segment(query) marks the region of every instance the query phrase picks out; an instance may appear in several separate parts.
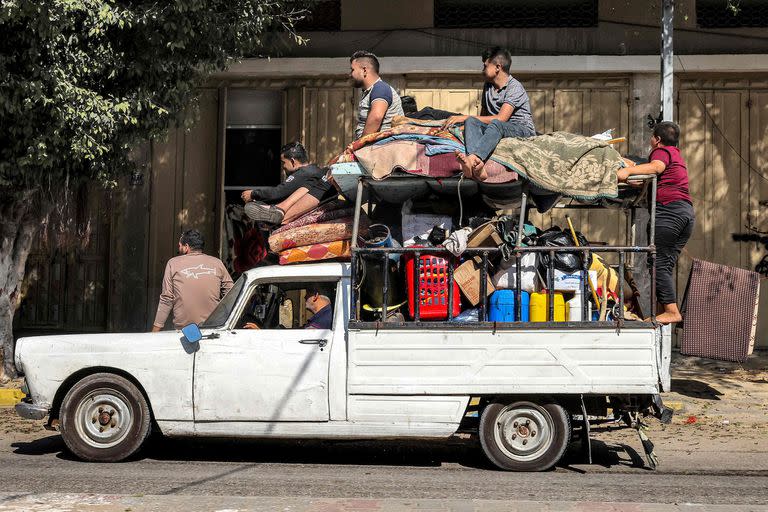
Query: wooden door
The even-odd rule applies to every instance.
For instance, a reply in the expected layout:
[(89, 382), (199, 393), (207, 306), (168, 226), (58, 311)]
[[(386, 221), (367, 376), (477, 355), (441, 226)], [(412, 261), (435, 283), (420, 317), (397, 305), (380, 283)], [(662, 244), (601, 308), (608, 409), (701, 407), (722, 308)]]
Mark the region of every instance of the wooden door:
[[(693, 235), (680, 259), (677, 269), (678, 294), (682, 294), (690, 272), (691, 258), (701, 259), (735, 267), (753, 269), (767, 252), (760, 244), (733, 241), (733, 234), (749, 232), (748, 225), (765, 232), (768, 228), (768, 209), (759, 202), (768, 199), (768, 147), (765, 142), (768, 129), (768, 84), (748, 80), (704, 79), (682, 80), (677, 109), (681, 133), (680, 147), (688, 166), (691, 194), (696, 214), (696, 227)], [(768, 289), (763, 280), (756, 346), (765, 348), (768, 335), (766, 295)]]
[(86, 332), (106, 331), (108, 320), (108, 304), (111, 200), (109, 192), (95, 187), (85, 186), (61, 205), (61, 215), (70, 219), (67, 233), (62, 232), (54, 217), (54, 221), (39, 232), (27, 262), (23, 297), (16, 322), (16, 329), (23, 329)]

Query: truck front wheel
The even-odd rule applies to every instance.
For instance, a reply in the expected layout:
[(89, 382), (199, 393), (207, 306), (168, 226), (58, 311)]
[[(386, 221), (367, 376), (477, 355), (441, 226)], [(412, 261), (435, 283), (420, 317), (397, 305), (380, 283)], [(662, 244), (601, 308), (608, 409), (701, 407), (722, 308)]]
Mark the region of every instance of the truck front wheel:
[(502, 401), (495, 401), (487, 405), (482, 413), (479, 430), (479, 436), (484, 453), (491, 462), (500, 469), (511, 471), (542, 471), (548, 469), (558, 462), (566, 450), (571, 434), (570, 417), (564, 408), (553, 401), (544, 400), (539, 402), (527, 401), (508, 402)]
[(150, 433), (150, 412), (147, 402), (139, 389), (130, 381), (117, 375), (108, 373), (98, 373), (86, 377), (78, 382), (68, 391), (63, 400), (60, 412), (60, 430), (67, 448), (76, 456), (86, 461), (107, 462), (116, 462), (128, 458), (139, 450)]

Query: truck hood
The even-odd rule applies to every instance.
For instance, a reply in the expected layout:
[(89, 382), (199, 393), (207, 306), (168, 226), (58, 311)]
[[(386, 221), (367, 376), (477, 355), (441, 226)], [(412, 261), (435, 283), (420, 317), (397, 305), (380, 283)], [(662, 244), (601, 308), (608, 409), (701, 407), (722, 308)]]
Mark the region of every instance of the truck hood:
[(15, 357), (15, 363), (17, 368), (21, 373), (25, 373), (24, 367), (29, 361), (37, 356), (60, 358), (75, 360), (82, 357), (86, 357), (90, 360), (98, 360), (98, 354), (133, 353), (158, 353), (174, 350), (182, 351), (189, 350), (189, 346), (182, 341), (183, 337), (180, 331), (165, 331), (158, 333), (110, 333), (88, 334), (54, 335), (21, 338), (16, 342)]

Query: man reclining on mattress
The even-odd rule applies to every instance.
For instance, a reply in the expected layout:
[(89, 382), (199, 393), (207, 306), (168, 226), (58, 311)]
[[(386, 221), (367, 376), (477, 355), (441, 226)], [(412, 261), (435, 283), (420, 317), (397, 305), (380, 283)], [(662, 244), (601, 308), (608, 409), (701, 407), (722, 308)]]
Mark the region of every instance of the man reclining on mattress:
[(306, 150), (300, 142), (291, 142), (282, 147), (280, 151), (280, 158), (283, 170), (287, 175), (286, 181), (275, 187), (263, 191), (255, 190), (246, 190), (240, 196), (246, 204), (244, 208), (246, 214), (250, 219), (273, 225), (285, 224), (308, 212), (316, 207), (324, 200), (336, 195), (336, 191), (326, 176), (326, 170), (319, 167), (309, 162)]
[(481, 115), (477, 117), (464, 115), (452, 116), (445, 121), (444, 127), (464, 122), (464, 133), (466, 149), (466, 154), (457, 151), (456, 155), (465, 176), (483, 181), (488, 177), (483, 167), (501, 139), (507, 137), (530, 137), (536, 135), (528, 95), (521, 83), (510, 75), (511, 55), (506, 49), (495, 47), (485, 51), (482, 56), (484, 85), (481, 104)]

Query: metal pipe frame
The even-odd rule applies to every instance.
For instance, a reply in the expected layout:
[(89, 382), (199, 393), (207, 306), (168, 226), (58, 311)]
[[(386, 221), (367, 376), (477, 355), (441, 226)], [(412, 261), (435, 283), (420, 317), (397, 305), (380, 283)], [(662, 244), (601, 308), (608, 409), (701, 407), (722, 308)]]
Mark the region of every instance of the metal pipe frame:
[[(544, 252), (555, 251), (556, 253), (569, 252), (576, 252), (583, 253), (587, 252), (600, 253), (617, 253), (621, 252), (630, 253), (632, 252), (639, 253), (643, 252), (650, 253), (652, 248), (640, 246), (579, 246), (581, 247), (571, 246), (552, 247), (546, 246), (529, 246), (515, 249), (515, 252), (519, 251), (523, 253), (530, 252)], [(448, 250), (442, 247), (423, 247), (415, 248), (411, 247), (395, 248), (376, 247), (364, 248), (357, 248), (353, 249), (359, 253), (369, 254), (384, 252), (391, 254), (399, 254), (419, 252), (428, 252), (431, 254), (451, 254)], [(463, 254), (468, 254), (482, 255), (485, 251), (489, 254), (501, 252), (500, 248), (482, 247), (480, 248), (467, 248)]]
[[(527, 207), (527, 194), (523, 191), (516, 244), (514, 255), (516, 259), (515, 316), (518, 320), (512, 324), (505, 322), (492, 322), (505, 327), (514, 326), (522, 328), (532, 322), (522, 322), (521, 259), (525, 253), (547, 252), (550, 260), (547, 270), (548, 306), (547, 321), (532, 324), (539, 327), (568, 328), (616, 327), (626, 328), (624, 317), (624, 276), (626, 264), (626, 254), (647, 253), (651, 269), (651, 324), (656, 325), (656, 270), (655, 265), (656, 253), (655, 242), (656, 198), (657, 176), (631, 176), (630, 178), (650, 182), (650, 237), (648, 246), (634, 246), (636, 232), (628, 235), (628, 245), (600, 247), (587, 246), (545, 247), (522, 247), (522, 241), (525, 215)], [(414, 320), (403, 323), (393, 321), (388, 327), (417, 326), (425, 325), (420, 319), (421, 287), (421, 255), (424, 250), (436, 256), (443, 254), (448, 264), (447, 279), (447, 318), (453, 320), (454, 288), (454, 267), (451, 253), (443, 247), (417, 248), (389, 248), (385, 247), (363, 248), (358, 245), (360, 218), (363, 196), (367, 180), (361, 177), (358, 181), (351, 249), (351, 270), (352, 274), (350, 323), (361, 327), (370, 323), (359, 321), (359, 295), (355, 281), (363, 255), (381, 256), (383, 260), (382, 323), (386, 320), (389, 300), (389, 278), (388, 267), (390, 255), (403, 254), (412, 254), (414, 258), (414, 280), (413, 284), (414, 306)], [(619, 253), (618, 278), (618, 299), (619, 317), (612, 322), (590, 322), (588, 316), (588, 298), (586, 293), (590, 256), (594, 253)], [(582, 261), (580, 291), (582, 295), (582, 322), (554, 322), (554, 260), (556, 253), (581, 253)], [(480, 321), (472, 324), (479, 325), (488, 324), (487, 283), (489, 256), (501, 252), (501, 248), (467, 248), (464, 253), (468, 256), (479, 255), (483, 257), (480, 272)], [(627, 220), (632, 224), (635, 217), (634, 205), (630, 210), (631, 217)], [(647, 322), (633, 322), (627, 325), (641, 327)], [(460, 324), (453, 323), (452, 328)]]

